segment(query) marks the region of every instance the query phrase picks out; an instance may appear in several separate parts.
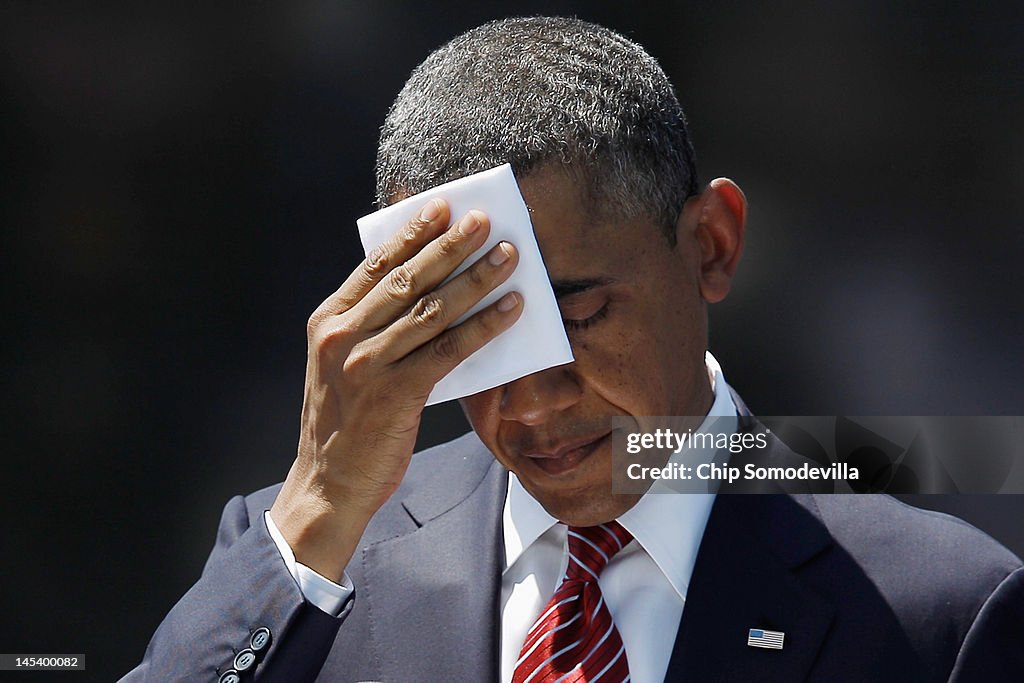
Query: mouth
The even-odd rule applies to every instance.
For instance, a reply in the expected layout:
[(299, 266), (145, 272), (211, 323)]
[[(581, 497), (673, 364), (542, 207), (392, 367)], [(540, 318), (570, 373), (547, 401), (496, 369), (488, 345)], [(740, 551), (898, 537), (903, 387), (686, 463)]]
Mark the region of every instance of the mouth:
[(546, 474), (556, 476), (568, 474), (586, 460), (610, 438), (611, 430), (567, 443), (547, 452), (531, 452), (523, 454), (529, 461)]

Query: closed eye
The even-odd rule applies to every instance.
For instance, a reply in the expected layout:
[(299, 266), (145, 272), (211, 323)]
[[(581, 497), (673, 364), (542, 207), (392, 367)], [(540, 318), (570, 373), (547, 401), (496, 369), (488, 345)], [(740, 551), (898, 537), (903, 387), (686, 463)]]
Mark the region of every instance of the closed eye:
[(607, 316), (609, 308), (609, 304), (607, 301), (598, 311), (586, 318), (582, 319), (563, 318), (563, 323), (568, 331), (580, 331), (585, 330), (594, 324), (598, 322)]

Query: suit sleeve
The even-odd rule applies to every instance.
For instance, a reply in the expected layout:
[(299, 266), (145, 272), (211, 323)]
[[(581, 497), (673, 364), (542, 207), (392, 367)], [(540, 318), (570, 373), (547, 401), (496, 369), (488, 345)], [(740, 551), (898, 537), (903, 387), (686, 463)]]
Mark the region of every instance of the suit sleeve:
[(988, 598), (979, 612), (965, 638), (955, 663), (949, 681), (959, 683), (969, 683), (977, 681), (996, 682), (1024, 681), (1024, 568), (1019, 568), (1004, 579)]
[[(265, 682), (288, 681), (298, 683), (314, 680), (322, 667), (340, 626), (351, 610), (354, 601), (350, 600), (338, 616), (329, 615), (304, 600), (267, 529), (261, 514), (251, 527), (244, 497), (237, 496), (226, 505), (218, 531), (217, 541), (199, 580), (170, 611), (158, 628), (148, 646), (142, 663), (123, 678), (122, 683), (186, 681), (193, 682), (216, 682), (221, 674), (232, 667), (236, 654), (248, 648), (257, 655), (243, 679)], [(251, 634), (262, 627), (270, 631), (269, 644), (259, 651), (250, 644)]]

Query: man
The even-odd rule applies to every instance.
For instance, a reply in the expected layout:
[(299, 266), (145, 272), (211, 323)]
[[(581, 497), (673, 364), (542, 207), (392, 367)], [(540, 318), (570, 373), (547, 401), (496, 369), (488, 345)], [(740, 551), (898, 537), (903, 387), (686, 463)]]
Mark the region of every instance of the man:
[[(516, 246), (502, 242), (454, 280), (445, 278), (487, 239), (488, 217), (478, 212), (453, 217), (444, 202), (434, 201), (361, 264), (310, 318), (308, 364), (298, 454), (283, 485), (230, 501), (204, 575), (164, 620), (130, 680), (433, 681), (738, 681), (1023, 680), (1024, 573), (1020, 560), (976, 530), (948, 517), (910, 509), (886, 497), (790, 495), (625, 495), (611, 492), (611, 417), (629, 416), (640, 430), (658, 415), (744, 416), (748, 413), (707, 351), (706, 305), (726, 297), (743, 249), (746, 200), (733, 181), (718, 178), (700, 190), (683, 112), (666, 77), (652, 57), (622, 36), (578, 20), (535, 18), (494, 22), (464, 34), (431, 55), (412, 75), (387, 117), (378, 151), (378, 200), (383, 206), (447, 181), (510, 161), (527, 204), (576, 359), (461, 400), (474, 433), (412, 457), (423, 406), (435, 381), (511, 325), (528, 302), (513, 293), (450, 330), (447, 326), (513, 272)], [(773, 439), (773, 458), (792, 456)]]

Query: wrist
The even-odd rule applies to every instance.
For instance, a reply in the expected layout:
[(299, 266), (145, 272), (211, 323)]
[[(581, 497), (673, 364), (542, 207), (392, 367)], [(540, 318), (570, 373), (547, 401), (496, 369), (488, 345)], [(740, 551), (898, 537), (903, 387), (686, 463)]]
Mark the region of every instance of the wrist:
[(372, 514), (344, 509), (316, 497), (290, 491), (287, 482), (270, 510), (271, 517), (291, 549), (297, 561), (330, 580), (340, 584), (346, 567), (357, 549), (359, 542)]

